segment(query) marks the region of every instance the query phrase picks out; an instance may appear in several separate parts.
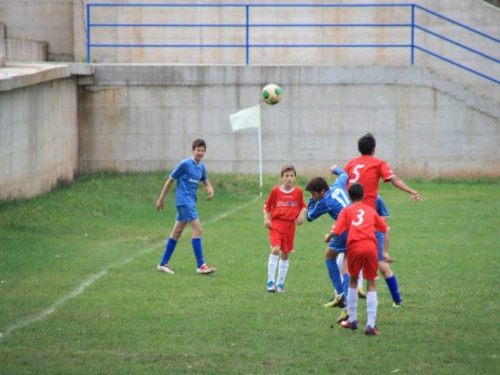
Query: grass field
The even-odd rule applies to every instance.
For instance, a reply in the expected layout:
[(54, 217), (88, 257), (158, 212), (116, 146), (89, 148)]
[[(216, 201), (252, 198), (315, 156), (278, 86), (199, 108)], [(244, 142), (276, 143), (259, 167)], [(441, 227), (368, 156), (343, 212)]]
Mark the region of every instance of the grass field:
[[(409, 181), (425, 201), (415, 205), (407, 195), (387, 185), (381, 190), (391, 214), (393, 269), (398, 277), (405, 308), (393, 309), (385, 282), (379, 282), (379, 337), (365, 337), (360, 330), (354, 332), (343, 330), (333, 322), (341, 310), (322, 308), (332, 292), (323, 259), (325, 245), (321, 238), (332, 223), (327, 217), (299, 227), (284, 294), (270, 294), (265, 291), (269, 245), (262, 218), (263, 198), (259, 198), (254, 175), (211, 175), (217, 194), (211, 203), (200, 199), (199, 212), (203, 222), (205, 259), (219, 270), (213, 276), (197, 275), (188, 231), (181, 239), (170, 264), (177, 274), (168, 276), (155, 270), (174, 220), (173, 195), (168, 196), (165, 212), (157, 213), (154, 206), (166, 174), (89, 174), (34, 199), (0, 204), (0, 374), (23, 373), (246, 373), (311, 373), (500, 374), (500, 236), (500, 181)], [(279, 178), (266, 177), (265, 196)], [(366, 322), (365, 303), (360, 301), (360, 323)]]

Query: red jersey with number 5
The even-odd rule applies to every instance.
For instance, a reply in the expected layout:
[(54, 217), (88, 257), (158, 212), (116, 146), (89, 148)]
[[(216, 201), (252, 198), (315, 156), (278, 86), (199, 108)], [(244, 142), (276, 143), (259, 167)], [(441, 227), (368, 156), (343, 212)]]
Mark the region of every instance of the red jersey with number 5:
[(342, 210), (335, 224), (332, 228), (332, 231), (339, 235), (348, 230), (348, 234), (347, 245), (348, 249), (357, 244), (366, 241), (373, 242), (376, 250), (378, 245), (375, 235), (375, 230), (385, 233), (388, 227), (387, 223), (383, 220), (373, 208), (361, 202), (357, 202)]
[(272, 189), (271, 193), (265, 203), (264, 210), (271, 213), (271, 220), (296, 220), (302, 209), (306, 208), (303, 197), (303, 193), (301, 189), (296, 186), (290, 191), (284, 191), (280, 186), (276, 186)]
[(364, 155), (350, 161), (344, 168), (349, 177), (349, 178), (346, 188), (347, 190), (350, 184), (357, 182), (363, 185), (364, 191), (364, 195), (363, 202), (375, 209), (376, 209), (376, 202), (379, 185), (379, 180), (381, 177), (385, 183), (395, 176), (388, 164), (384, 160), (376, 158), (370, 155)]

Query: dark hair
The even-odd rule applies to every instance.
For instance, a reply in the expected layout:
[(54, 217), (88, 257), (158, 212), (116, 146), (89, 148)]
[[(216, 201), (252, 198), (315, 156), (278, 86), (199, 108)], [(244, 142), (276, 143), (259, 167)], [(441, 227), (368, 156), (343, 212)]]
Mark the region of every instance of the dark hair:
[(196, 139), (192, 144), (192, 148), (193, 152), (197, 147), (204, 147), (206, 151), (206, 144), (204, 140), (202, 139)]
[(354, 183), (349, 187), (348, 192), (350, 197), (353, 202), (354, 202), (363, 201), (364, 191), (363, 185), (359, 183)]
[(371, 133), (367, 133), (362, 137), (358, 140), (358, 148), (359, 152), (363, 155), (371, 155), (376, 146), (376, 141), (374, 137)]
[(284, 165), (281, 170), (281, 177), (283, 177), (284, 173), (287, 171), (293, 171), (296, 177), (297, 174), (295, 169), (293, 165)]
[(308, 183), (305, 189), (306, 191), (311, 192), (321, 193), (323, 190), (328, 191), (329, 187), (325, 179), (321, 177), (315, 177)]

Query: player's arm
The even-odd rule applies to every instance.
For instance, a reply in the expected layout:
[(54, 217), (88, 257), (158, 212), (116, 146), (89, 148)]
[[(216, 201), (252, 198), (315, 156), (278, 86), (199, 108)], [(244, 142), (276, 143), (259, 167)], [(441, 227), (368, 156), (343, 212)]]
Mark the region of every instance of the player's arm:
[(403, 181), (396, 176), (392, 176), (389, 180), (393, 186), (394, 186), (399, 189), (409, 193), (412, 197), (412, 199), (416, 202), (422, 201), (417, 191), (412, 189), (406, 185)]
[(342, 235), (345, 231), (349, 229), (348, 226), (349, 226), (347, 220), (345, 210), (342, 210), (338, 218), (336, 223), (332, 226), (330, 232), (326, 234), (325, 233), (324, 239), (327, 244), (333, 237)]
[(268, 229), (272, 229), (271, 214), (271, 209), (275, 203), (275, 197), (276, 193), (274, 189), (271, 192), (264, 205), (263, 211), (264, 213), (264, 226)]
[(159, 198), (157, 201), (156, 206), (156, 210), (159, 211), (163, 209), (164, 207), (164, 199), (175, 180), (171, 177), (170, 176), (164, 185), (164, 186), (161, 193)]
[(271, 213), (265, 210), (267, 209), (264, 209), (264, 226), (268, 229), (272, 229), (271, 219), (270, 214)]
[(204, 183), (206, 189), (208, 193), (208, 195), (206, 199), (208, 201), (212, 199), (214, 195), (214, 190), (212, 185), (209, 180), (207, 180), (203, 181), (203, 185)]
[(309, 200), (309, 205), (306, 218), (308, 222), (311, 222), (315, 220), (324, 214), (329, 212), (329, 208), (326, 204), (324, 200), (315, 201), (311, 198), (310, 202)]
[(297, 225), (301, 225), (304, 222), (305, 218), (305, 214), (307, 210), (306, 208), (302, 208), (296, 220), (297, 224)]
[(389, 256), (388, 252), (391, 235), (390, 234), (390, 229), (388, 226), (387, 229), (385, 233), (384, 232), (385, 237), (384, 242), (382, 253), (383, 258), (385, 262), (390, 263), (394, 262), (394, 260)]

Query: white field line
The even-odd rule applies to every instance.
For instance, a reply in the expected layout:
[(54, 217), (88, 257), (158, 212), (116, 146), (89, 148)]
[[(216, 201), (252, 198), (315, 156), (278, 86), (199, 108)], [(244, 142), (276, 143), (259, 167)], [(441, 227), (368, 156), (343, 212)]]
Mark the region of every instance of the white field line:
[[(57, 310), (57, 308), (69, 300), (75, 298), (96, 281), (105, 276), (110, 269), (120, 267), (149, 252), (162, 245), (166, 241), (163, 241), (146, 248), (118, 263), (107, 267), (98, 273), (90, 276), (81, 284), (69, 294), (61, 298), (49, 307), (37, 314), (20, 320), (6, 328), (4, 332), (0, 332), (0, 341), (7, 336), (13, 331), (26, 326), (40, 321)], [(257, 196), (251, 201), (236, 207), (203, 223), (203, 225), (208, 225), (223, 219), (236, 212), (256, 202), (261, 197)]]

